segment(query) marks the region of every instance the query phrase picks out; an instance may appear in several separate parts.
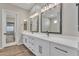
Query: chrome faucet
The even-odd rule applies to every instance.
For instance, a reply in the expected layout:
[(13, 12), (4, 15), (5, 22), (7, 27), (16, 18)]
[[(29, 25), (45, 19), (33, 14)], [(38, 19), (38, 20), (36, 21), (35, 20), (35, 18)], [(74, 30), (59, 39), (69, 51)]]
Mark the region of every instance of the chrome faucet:
[(33, 30), (32, 33), (33, 35)]
[(49, 36), (49, 32), (47, 30), (47, 36)]

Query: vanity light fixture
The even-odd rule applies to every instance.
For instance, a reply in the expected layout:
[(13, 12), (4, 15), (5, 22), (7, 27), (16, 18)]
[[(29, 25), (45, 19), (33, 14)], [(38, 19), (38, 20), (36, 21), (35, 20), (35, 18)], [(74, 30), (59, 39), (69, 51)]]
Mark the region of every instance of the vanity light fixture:
[[(41, 13), (46, 11), (50, 9), (51, 8), (52, 8), (60, 3), (52, 3), (54, 4), (50, 4), (46, 6), (41, 9)], [(36, 16), (40, 14), (38, 13), (36, 13), (31, 16), (29, 17), (32, 18)]]
[(36, 16), (40, 14), (36, 13), (31, 16), (29, 17), (32, 18)]
[(44, 7), (44, 8), (41, 9), (41, 13), (47, 11), (45, 10), (49, 10), (49, 9), (54, 7), (55, 6), (59, 4), (60, 3), (55, 3), (53, 4), (49, 4), (49, 5)]

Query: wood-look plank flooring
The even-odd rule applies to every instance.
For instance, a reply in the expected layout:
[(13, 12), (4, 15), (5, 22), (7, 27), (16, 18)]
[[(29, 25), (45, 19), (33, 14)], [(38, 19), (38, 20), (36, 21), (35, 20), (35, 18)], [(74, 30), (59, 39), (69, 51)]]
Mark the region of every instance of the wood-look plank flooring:
[(14, 45), (16, 46), (5, 47), (7, 48), (0, 49), (0, 56), (34, 56), (34, 54), (27, 49), (24, 45)]

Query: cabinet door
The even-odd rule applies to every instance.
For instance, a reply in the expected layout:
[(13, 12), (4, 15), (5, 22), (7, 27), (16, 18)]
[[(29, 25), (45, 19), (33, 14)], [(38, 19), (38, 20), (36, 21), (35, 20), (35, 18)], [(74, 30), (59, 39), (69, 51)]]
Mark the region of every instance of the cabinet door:
[(38, 43), (37, 45), (37, 38), (33, 37), (32, 38), (31, 43), (33, 52), (36, 56), (38, 54), (37, 51), (38, 50), (37, 47)]
[(51, 43), (50, 47), (51, 45), (50, 52), (51, 56), (76, 56), (78, 51), (76, 49), (64, 46), (59, 44)]
[(27, 45), (27, 47), (32, 51), (33, 50), (32, 47), (32, 37), (31, 36), (27, 36), (28, 38), (27, 42), (28, 40)]
[(34, 45), (35, 47), (34, 40), (35, 40), (34, 37), (30, 36), (30, 41), (29, 39), (30, 47), (31, 49), (34, 54), (35, 54)]
[(38, 44), (39, 46), (38, 41), (39, 39), (35, 37), (34, 36), (32, 43), (33, 41), (33, 46), (34, 54), (38, 56), (39, 55), (38, 48)]
[(23, 43), (27, 48), (29, 45), (29, 40), (28, 36), (25, 36), (24, 34), (23, 39)]
[(49, 42), (47, 41), (45, 41), (41, 39), (37, 39), (37, 49), (38, 55), (43, 56), (48, 56), (49, 54)]
[(23, 43), (25, 46), (26, 41), (25, 43), (26, 36), (25, 35), (21, 36), (23, 37)]
[(36, 41), (34, 37), (30, 36), (28, 36), (28, 47), (36, 56), (36, 45), (38, 44), (35, 43)]
[(25, 36), (23, 40), (25, 46), (31, 50), (35, 55), (42, 56), (48, 56), (49, 54), (49, 42), (35, 37), (29, 36)]

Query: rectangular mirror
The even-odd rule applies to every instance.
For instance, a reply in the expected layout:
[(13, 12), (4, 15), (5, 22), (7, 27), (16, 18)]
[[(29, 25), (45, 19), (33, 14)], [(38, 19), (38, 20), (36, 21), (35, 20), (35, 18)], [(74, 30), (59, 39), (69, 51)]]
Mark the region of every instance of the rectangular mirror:
[(29, 29), (33, 32), (38, 32), (39, 30), (39, 16), (34, 16), (36, 17), (31, 18), (30, 22), (31, 20), (30, 24), (31, 22), (30, 26), (31, 24), (31, 29)]
[(27, 29), (27, 21), (24, 21), (24, 31), (28, 30)]
[(41, 17), (42, 17), (41, 24), (41, 32), (45, 33), (48, 32), (49, 25), (50, 23), (49, 18), (44, 15), (44, 12)]
[(78, 32), (79, 30), (79, 3), (76, 4), (76, 5), (78, 8)]
[(41, 32), (45, 32), (54, 33), (61, 34), (62, 32), (62, 6), (63, 5), (59, 4), (54, 7), (46, 11), (41, 14), (42, 15), (41, 18), (42, 16), (41, 23)]

